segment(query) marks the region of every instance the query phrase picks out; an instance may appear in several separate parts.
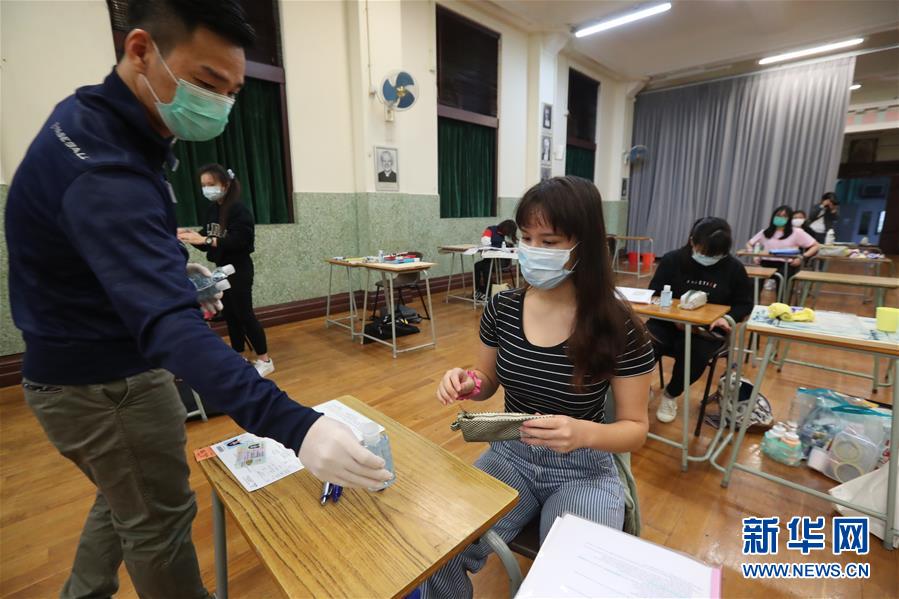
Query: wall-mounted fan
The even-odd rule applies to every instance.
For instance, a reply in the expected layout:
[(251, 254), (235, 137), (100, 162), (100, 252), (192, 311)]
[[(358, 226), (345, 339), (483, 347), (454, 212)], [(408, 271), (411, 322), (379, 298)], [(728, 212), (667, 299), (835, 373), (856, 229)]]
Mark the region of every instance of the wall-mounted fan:
[(648, 155), (648, 149), (643, 145), (637, 145), (624, 152), (623, 156), (625, 164), (638, 165), (644, 161)]
[(413, 76), (408, 72), (399, 70), (390, 72), (382, 81), (378, 91), (378, 97), (385, 106), (385, 120), (394, 121), (394, 112), (408, 110), (414, 105), (418, 97), (418, 89)]

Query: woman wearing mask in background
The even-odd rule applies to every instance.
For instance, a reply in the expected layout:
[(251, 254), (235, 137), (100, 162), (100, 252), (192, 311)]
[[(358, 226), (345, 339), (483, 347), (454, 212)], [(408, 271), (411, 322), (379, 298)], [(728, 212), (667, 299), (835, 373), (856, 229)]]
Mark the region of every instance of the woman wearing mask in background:
[[(678, 297), (691, 289), (707, 292), (709, 303), (728, 305), (732, 307), (728, 313), (737, 324), (749, 315), (753, 306), (753, 286), (742, 263), (730, 254), (732, 243), (731, 228), (725, 220), (715, 217), (705, 217), (694, 223), (686, 245), (663, 256), (649, 286), (658, 296), (666, 285), (670, 285), (673, 296)], [(674, 357), (675, 361), (668, 384), (664, 390), (656, 414), (658, 421), (670, 423), (677, 417), (677, 399), (684, 390), (683, 367), (685, 348), (684, 331), (674, 323), (650, 319), (647, 326), (654, 338), (653, 343), (658, 358), (664, 355)], [(710, 333), (694, 335), (691, 339), (691, 384), (700, 378), (710, 359), (725, 343), (723, 336), (730, 332), (730, 325), (721, 317), (709, 327)]]
[[(518, 243), (516, 223), (512, 220), (505, 220), (498, 224), (487, 227), (482, 233), (480, 242), (482, 247), (492, 246), (500, 249), (507, 240), (513, 248)], [(479, 301), (486, 301), (489, 296), (489, 290), (492, 284), (488, 279), (490, 272), (491, 263), (495, 262), (493, 266), (494, 274), (508, 267), (510, 261), (505, 259), (483, 259), (474, 264), (475, 276), (477, 288), (476, 297)]]
[[(611, 453), (632, 451), (642, 446), (648, 431), (648, 395), (655, 358), (644, 325), (616, 295), (599, 194), (593, 183), (577, 177), (556, 177), (533, 186), (520, 201), (515, 218), (522, 232), (518, 253), (527, 288), (500, 292), (490, 299), (480, 322), (480, 340), (474, 368), (447, 370), (437, 390), (437, 398), (445, 406), (464, 399), (480, 401), (490, 398), (503, 385), (506, 411), (553, 416), (524, 422), (520, 440), (493, 442), (475, 466), (519, 490), (519, 502), (493, 529), (507, 543), (538, 514), (542, 541), (556, 517), (568, 512), (622, 530), (624, 515), (622, 488)], [(472, 544), (425, 582), (421, 588), (423, 597), (472, 597), (472, 586), (466, 573), (479, 571), (491, 550), (485, 543)], [(616, 399), (616, 422), (604, 424), (605, 395), (610, 387)]]
[[(785, 261), (788, 265), (786, 279), (789, 280), (801, 267), (803, 258), (809, 258), (817, 254), (819, 246), (818, 242), (801, 228), (794, 227), (791, 221), (794, 211), (788, 206), (784, 205), (777, 208), (773, 212), (769, 226), (752, 237), (747, 244), (747, 249), (752, 251), (756, 244), (760, 244), (766, 253), (772, 250), (799, 249), (801, 254), (792, 257), (788, 256), (781, 257), (757, 258), (754, 260), (763, 266), (776, 268), (781, 272)], [(774, 290), (778, 288), (775, 280)]]
[(191, 230), (181, 230), (178, 235), (179, 239), (206, 253), (209, 260), (219, 266), (232, 264), (236, 271), (229, 279), (231, 287), (223, 293), (223, 310), (232, 349), (243, 354), (247, 340), (257, 356), (254, 366), (262, 377), (274, 372), (273, 360), (268, 356), (266, 335), (253, 310), (252, 293), (254, 266), (250, 254), (254, 252), (255, 225), (253, 215), (240, 199), (240, 185), (233, 172), (218, 164), (210, 164), (201, 168), (199, 172), (203, 195), (210, 201), (205, 227), (199, 233)]

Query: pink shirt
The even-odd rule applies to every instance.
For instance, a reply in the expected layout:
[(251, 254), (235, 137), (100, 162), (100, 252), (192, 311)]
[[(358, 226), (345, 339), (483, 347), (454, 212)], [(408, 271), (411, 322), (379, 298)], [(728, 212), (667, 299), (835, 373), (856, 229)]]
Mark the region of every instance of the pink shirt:
[[(759, 232), (749, 240), (749, 244), (754, 247), (756, 243), (761, 243), (765, 252), (769, 252), (773, 249), (789, 249), (798, 248), (803, 249), (808, 248), (816, 244), (816, 240), (801, 228), (793, 227), (791, 235), (785, 238), (781, 238), (782, 232), (775, 231), (771, 238), (764, 237), (764, 230)], [(764, 259), (787, 261), (795, 256), (784, 258), (766, 258)]]

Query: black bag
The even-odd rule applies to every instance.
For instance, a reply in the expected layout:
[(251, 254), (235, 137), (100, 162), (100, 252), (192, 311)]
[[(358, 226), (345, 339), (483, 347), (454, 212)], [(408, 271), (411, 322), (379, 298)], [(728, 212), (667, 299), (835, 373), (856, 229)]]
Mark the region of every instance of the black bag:
[[(414, 309), (402, 304), (397, 303), (395, 307), (395, 313), (399, 323), (404, 321), (410, 324), (416, 324), (420, 323), (422, 319), (418, 313)], [(378, 309), (379, 318), (387, 320), (388, 326), (389, 324), (390, 312), (388, 306), (383, 306)]]
[[(381, 340), (392, 340), (392, 332), (390, 314), (385, 315), (364, 326), (364, 333)], [(421, 329), (411, 324), (405, 319), (398, 316), (396, 323), (396, 337), (419, 333)], [(372, 338), (364, 337), (363, 344), (367, 344), (373, 342)]]

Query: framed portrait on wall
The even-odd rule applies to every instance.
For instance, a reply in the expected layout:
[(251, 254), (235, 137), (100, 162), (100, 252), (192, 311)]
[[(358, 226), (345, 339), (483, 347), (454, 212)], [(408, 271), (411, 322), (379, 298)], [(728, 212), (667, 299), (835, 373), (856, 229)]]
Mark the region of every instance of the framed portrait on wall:
[(552, 177), (551, 167), (547, 165), (548, 166), (541, 166), (540, 171), (540, 181), (544, 181)]
[(376, 146), (374, 148), (375, 180), (375, 189), (378, 191), (399, 191), (398, 158), (398, 152), (397, 148)]
[(551, 162), (552, 158), (552, 140), (551, 136), (547, 134), (543, 134), (541, 137), (540, 156), (540, 163), (548, 166)]
[(546, 131), (551, 131), (552, 127), (552, 105), (544, 103), (542, 105), (542, 128)]

